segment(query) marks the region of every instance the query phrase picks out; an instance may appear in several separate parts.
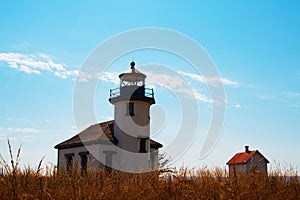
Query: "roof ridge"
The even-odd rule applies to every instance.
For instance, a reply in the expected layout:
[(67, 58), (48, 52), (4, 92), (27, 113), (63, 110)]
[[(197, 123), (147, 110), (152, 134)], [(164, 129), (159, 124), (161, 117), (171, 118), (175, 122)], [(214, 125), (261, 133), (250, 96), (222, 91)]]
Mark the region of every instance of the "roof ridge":
[[(79, 145), (84, 146), (84, 144), (82, 143), (90, 142), (103, 141), (107, 141), (108, 143), (107, 139), (114, 144), (118, 144), (119, 140), (114, 135), (109, 127), (110, 124), (114, 124), (116, 120), (110, 120), (102, 122), (91, 125), (74, 136), (56, 145), (54, 148), (58, 149), (69, 148), (70, 146)], [(153, 140), (150, 137), (150, 146), (154, 148), (160, 148), (164, 146), (158, 142)], [(96, 126), (99, 126), (101, 131), (93, 130), (95, 129), (91, 128)], [(81, 135), (82, 136), (84, 136), (86, 140), (82, 141)], [(102, 133), (101, 132), (107, 137), (103, 139), (103, 135), (98, 133)]]
[(235, 164), (240, 164), (247, 163), (249, 160), (250, 159), (257, 153), (260, 154), (269, 164), (269, 161), (258, 151), (260, 150), (251, 150), (249, 153), (245, 152), (239, 152), (234, 155), (226, 164), (228, 165)]

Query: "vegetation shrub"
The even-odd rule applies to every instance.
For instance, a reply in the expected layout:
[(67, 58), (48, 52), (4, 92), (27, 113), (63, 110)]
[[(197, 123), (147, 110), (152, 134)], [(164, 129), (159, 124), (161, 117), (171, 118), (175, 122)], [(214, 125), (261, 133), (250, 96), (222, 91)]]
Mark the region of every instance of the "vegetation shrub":
[(253, 199), (300, 199), (300, 185), (297, 173), (293, 170), (288, 170), (283, 172), (279, 169), (273, 170), (267, 175), (256, 173), (240, 174), (234, 177), (229, 176), (226, 170), (220, 168), (212, 169), (205, 167), (198, 169), (188, 169), (182, 168), (172, 172), (168, 171), (163, 173), (156, 172), (143, 174), (126, 174), (121, 172), (113, 171), (109, 175), (105, 171), (88, 169), (85, 174), (76, 169), (71, 172), (65, 173), (53, 168), (48, 167), (41, 169), (42, 159), (39, 164), (38, 168), (34, 170), (28, 167), (23, 170), (19, 169), (20, 147), (15, 160), (9, 143), (10, 159), (10, 164), (1, 157), (1, 163), (4, 167), (5, 171), (0, 177), (0, 199), (86, 199), (152, 199)]

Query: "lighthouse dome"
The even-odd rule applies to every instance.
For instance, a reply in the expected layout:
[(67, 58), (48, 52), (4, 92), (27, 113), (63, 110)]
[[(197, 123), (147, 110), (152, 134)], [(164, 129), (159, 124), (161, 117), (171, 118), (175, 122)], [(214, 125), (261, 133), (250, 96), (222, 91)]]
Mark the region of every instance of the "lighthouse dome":
[(132, 62), (129, 64), (131, 65), (131, 69), (130, 70), (120, 74), (119, 77), (122, 82), (126, 85), (137, 85), (141, 86), (145, 84), (145, 81), (146, 75), (141, 72), (135, 68), (135, 64), (136, 63)]

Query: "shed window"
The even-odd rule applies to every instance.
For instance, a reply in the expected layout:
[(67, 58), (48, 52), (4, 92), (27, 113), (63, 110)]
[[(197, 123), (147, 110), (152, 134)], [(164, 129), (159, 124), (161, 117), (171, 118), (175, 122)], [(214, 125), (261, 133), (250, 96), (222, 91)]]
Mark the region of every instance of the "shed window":
[(134, 116), (134, 103), (133, 102), (129, 102), (128, 104), (127, 102), (126, 115), (129, 116)]

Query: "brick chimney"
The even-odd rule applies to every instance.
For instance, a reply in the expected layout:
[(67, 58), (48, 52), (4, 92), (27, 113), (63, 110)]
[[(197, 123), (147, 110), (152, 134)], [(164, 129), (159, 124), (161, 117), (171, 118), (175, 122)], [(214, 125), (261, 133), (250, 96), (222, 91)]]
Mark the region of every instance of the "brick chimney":
[(252, 151), (249, 150), (249, 146), (245, 146), (245, 151), (246, 153), (250, 153)]

